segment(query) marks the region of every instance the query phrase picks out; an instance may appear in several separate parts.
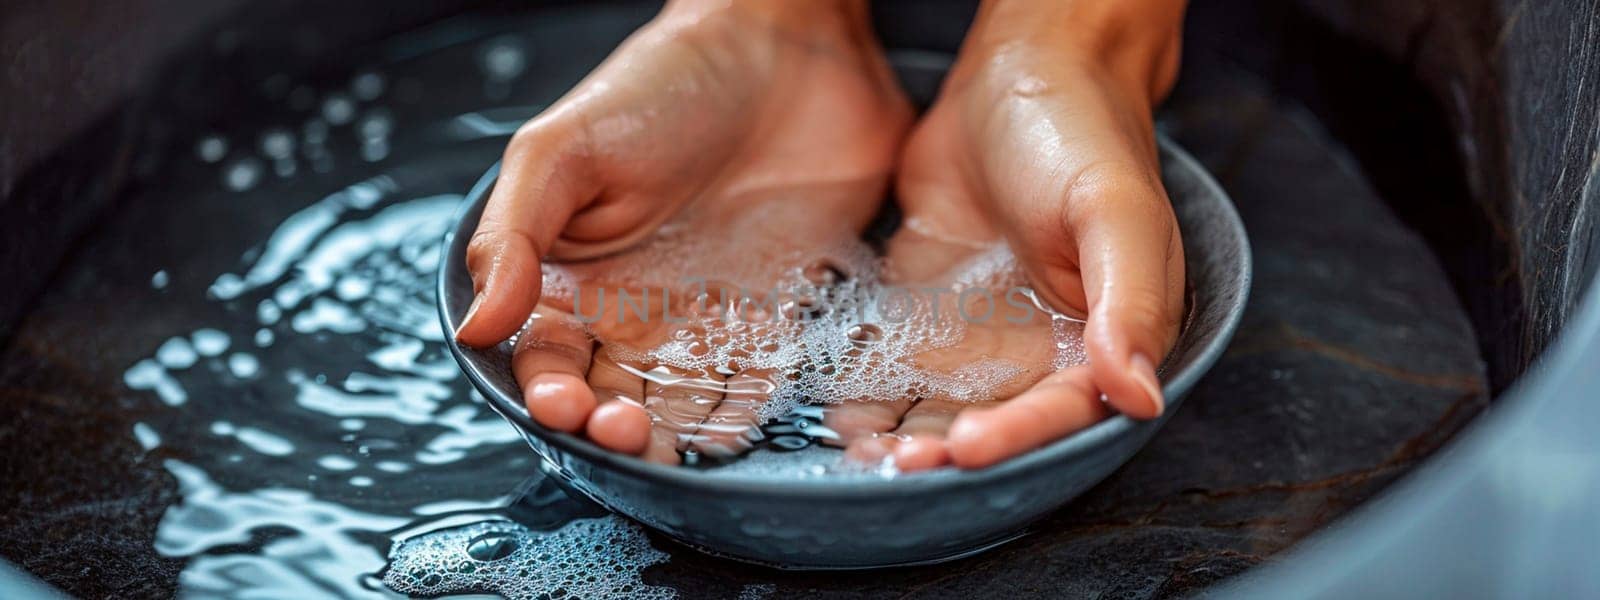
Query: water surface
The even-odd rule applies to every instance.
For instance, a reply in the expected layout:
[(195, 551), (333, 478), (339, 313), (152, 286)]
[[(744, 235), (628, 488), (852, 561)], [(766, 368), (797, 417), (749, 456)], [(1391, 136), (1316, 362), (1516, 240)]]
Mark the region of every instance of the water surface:
[[(488, 28), (464, 36), (457, 22), (378, 45), (364, 63), (315, 76), (275, 75), (260, 84), (270, 109), (193, 134), (171, 170), (192, 183), (172, 190), (202, 213), (261, 202), (289, 209), (258, 239), (228, 240), (216, 248), (243, 248), (235, 257), (210, 260), (228, 267), (210, 273), (160, 265), (149, 274), (149, 292), (205, 315), (201, 327), (170, 332), (122, 373), (125, 386), (163, 405), (126, 432), (176, 480), (179, 497), (162, 515), (154, 540), (159, 554), (185, 560), (178, 587), (184, 596), (316, 597), (495, 592), (516, 598), (552, 594), (672, 596), (672, 590), (644, 583), (643, 570), (668, 558), (638, 526), (556, 491), (520, 437), (469, 388), (446, 349), (432, 299), (441, 241), (465, 190), (496, 157), (509, 133), (589, 66), (542, 55), (537, 22), (507, 34)], [(190, 222), (197, 236), (218, 235), (202, 217)]]

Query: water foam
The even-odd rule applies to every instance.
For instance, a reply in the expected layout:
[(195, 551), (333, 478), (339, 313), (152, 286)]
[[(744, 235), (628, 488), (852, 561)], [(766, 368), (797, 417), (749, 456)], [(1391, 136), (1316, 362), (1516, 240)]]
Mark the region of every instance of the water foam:
[[(989, 400), (1016, 392), (1054, 370), (1086, 362), (1081, 322), (1051, 309), (1028, 288), (1018, 262), (1004, 243), (961, 246), (964, 257), (939, 273), (910, 284), (862, 241), (842, 239), (817, 243), (818, 248), (790, 248), (745, 234), (707, 235), (691, 226), (669, 224), (639, 251), (598, 264), (545, 263), (544, 294), (570, 310), (613, 359), (663, 387), (719, 388), (736, 373), (746, 375), (727, 387), (728, 396), (757, 397), (751, 408), (761, 422), (769, 422), (804, 404), (911, 398), (934, 398), (965, 402)], [(771, 229), (771, 223), (799, 217), (780, 207), (729, 226), (730, 231)], [(714, 272), (715, 279), (694, 276)]]
[(646, 585), (638, 575), (647, 567), (666, 561), (667, 555), (651, 546), (641, 527), (617, 516), (575, 520), (552, 532), (536, 532), (512, 521), (488, 521), (429, 533), (398, 542), (389, 554), (390, 565), (382, 577), (385, 584), (398, 592), (416, 596), (470, 593), (495, 593), (511, 600), (542, 598), (671, 598), (677, 596), (672, 589)]

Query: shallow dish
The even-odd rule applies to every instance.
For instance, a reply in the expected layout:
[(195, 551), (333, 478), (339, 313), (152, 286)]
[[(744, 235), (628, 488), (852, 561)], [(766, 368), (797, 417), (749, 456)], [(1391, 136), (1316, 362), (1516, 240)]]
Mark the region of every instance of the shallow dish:
[[(1192, 304), (1186, 326), (1166, 364), (1163, 388), (1170, 405), (1162, 419), (1140, 422), (1119, 416), (1000, 465), (971, 472), (947, 469), (890, 478), (864, 476), (781, 477), (752, 470), (669, 467), (606, 451), (576, 436), (544, 429), (529, 418), (511, 372), (508, 345), (482, 350), (449, 344), (466, 374), (495, 410), (514, 424), (566, 487), (688, 544), (711, 553), (782, 568), (845, 569), (938, 562), (978, 552), (1017, 537), (1025, 525), (1095, 485), (1131, 457), (1180, 406), (1185, 394), (1222, 353), (1242, 314), (1250, 283), (1250, 253), (1243, 226), (1224, 192), (1194, 160), (1167, 139), (1160, 140), (1163, 176), (1184, 237)], [(453, 231), (447, 235), (437, 294), (444, 329), (454, 332), (471, 301), (472, 287), (463, 256), (498, 171), (491, 169), (468, 195)]]

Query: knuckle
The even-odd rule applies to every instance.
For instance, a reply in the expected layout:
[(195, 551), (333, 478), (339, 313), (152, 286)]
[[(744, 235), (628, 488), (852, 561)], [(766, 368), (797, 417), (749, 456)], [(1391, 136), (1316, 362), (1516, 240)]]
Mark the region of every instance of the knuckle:
[(1079, 367), (1057, 371), (1046, 377), (1042, 382), (1046, 385), (1055, 388), (1060, 392), (1076, 396), (1093, 397), (1097, 396), (1094, 387), (1086, 369)]
[(505, 260), (508, 254), (520, 243), (529, 244), (527, 251), (537, 252), (531, 245), (530, 239), (522, 232), (494, 227), (487, 227), (476, 232), (468, 242), (466, 250), (467, 269), (475, 275), (486, 274), (481, 272), (489, 269), (496, 263)]
[(526, 164), (531, 161), (547, 162), (556, 161), (566, 161), (586, 155), (587, 109), (564, 100), (560, 104), (552, 106), (543, 113), (523, 123), (512, 135), (503, 154), (503, 161), (509, 164)]
[(544, 136), (544, 131), (549, 128), (547, 119), (536, 117), (523, 123), (513, 134), (507, 144), (505, 154), (507, 158), (524, 155), (530, 152), (540, 144)]
[(1168, 303), (1164, 294), (1158, 291), (1142, 287), (1126, 290), (1117, 302), (1117, 306), (1113, 307), (1124, 321), (1151, 326), (1165, 324), (1171, 320), (1166, 309)]
[(474, 233), (467, 246), (468, 259), (489, 259), (511, 250), (523, 250), (539, 254), (541, 250), (528, 232), (513, 228), (508, 228), (486, 223), (480, 230)]
[(547, 116), (541, 115), (525, 122), (515, 132), (507, 144), (504, 156), (507, 161), (515, 161), (523, 158), (542, 153), (541, 151), (548, 148), (554, 132), (558, 127), (554, 121)]
[(505, 237), (502, 231), (495, 229), (481, 229), (475, 232), (469, 241), (466, 250), (469, 261), (486, 259), (500, 251), (504, 247)]
[(487, 267), (492, 258), (496, 253), (499, 246), (496, 236), (492, 233), (480, 230), (474, 234), (467, 244), (466, 253), (466, 258), (468, 269), (475, 274)]
[(575, 341), (557, 336), (548, 337), (531, 335), (526, 335), (519, 352), (531, 354), (541, 354), (560, 359), (563, 363), (580, 364), (586, 362), (589, 358), (589, 351), (575, 343)]
[(1176, 335), (1181, 316), (1178, 312), (1171, 310), (1166, 298), (1157, 293), (1142, 291), (1121, 294), (1111, 301), (1115, 303), (1098, 319), (1091, 319), (1085, 341), (1091, 354), (1115, 354), (1130, 346), (1145, 352), (1165, 352)]
[(1091, 164), (1081, 169), (1069, 179), (1063, 194), (1065, 201), (1061, 205), (1061, 217), (1066, 226), (1075, 230), (1115, 212), (1137, 211), (1133, 215), (1150, 223), (1159, 223), (1165, 227), (1170, 227), (1172, 220), (1170, 209), (1159, 182), (1151, 168), (1131, 160), (1107, 160)]

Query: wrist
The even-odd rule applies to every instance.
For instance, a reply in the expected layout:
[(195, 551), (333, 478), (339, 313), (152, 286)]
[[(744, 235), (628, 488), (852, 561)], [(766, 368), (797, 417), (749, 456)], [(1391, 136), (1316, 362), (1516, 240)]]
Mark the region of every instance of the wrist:
[(1011, 60), (1017, 54), (1029, 55), (1028, 63), (1037, 60), (1065, 60), (1094, 65), (1106, 71), (1130, 96), (1142, 98), (1152, 105), (1164, 98), (1176, 77), (1185, 0), (984, 0), (963, 50), (958, 72), (974, 70), (986, 62)]
[(790, 35), (806, 35), (818, 33), (835, 32), (857, 35), (864, 31), (870, 35), (868, 0), (670, 0), (660, 13), (663, 19), (696, 21), (708, 18), (732, 18)]

